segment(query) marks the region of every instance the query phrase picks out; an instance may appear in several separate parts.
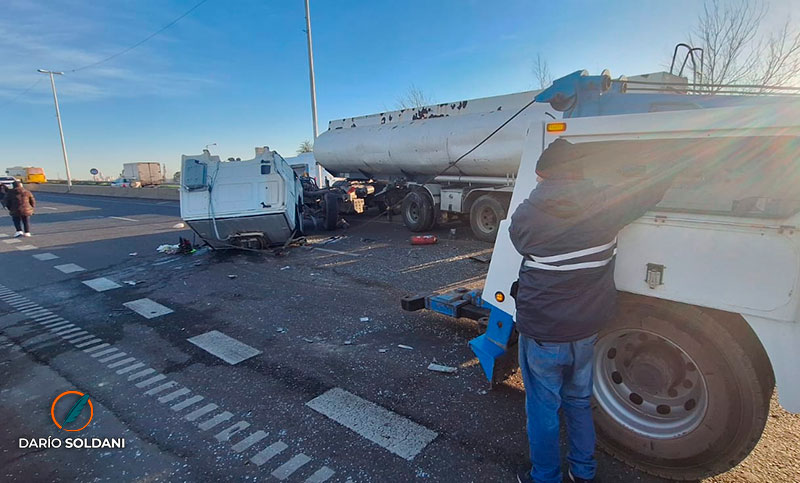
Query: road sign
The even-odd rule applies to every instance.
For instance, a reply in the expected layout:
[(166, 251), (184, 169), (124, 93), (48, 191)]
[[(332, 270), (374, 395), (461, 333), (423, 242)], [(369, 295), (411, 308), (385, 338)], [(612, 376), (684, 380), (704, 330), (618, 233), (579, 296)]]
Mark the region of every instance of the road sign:
[(95, 168), (91, 168), (93, 169), (90, 169), (90, 174), (95, 175), (97, 175), (99, 172), (99, 170)]

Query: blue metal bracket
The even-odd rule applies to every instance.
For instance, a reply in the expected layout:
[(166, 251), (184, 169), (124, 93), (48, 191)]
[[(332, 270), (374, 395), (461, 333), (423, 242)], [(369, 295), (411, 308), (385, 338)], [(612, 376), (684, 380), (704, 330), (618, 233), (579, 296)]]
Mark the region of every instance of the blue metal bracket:
[(484, 334), (470, 341), (469, 345), (478, 358), (486, 376), (491, 384), (493, 378), (495, 363), (496, 359), (504, 354), (508, 348), (508, 343), (514, 328), (514, 321), (511, 315), (493, 307), (490, 314), (487, 330)]

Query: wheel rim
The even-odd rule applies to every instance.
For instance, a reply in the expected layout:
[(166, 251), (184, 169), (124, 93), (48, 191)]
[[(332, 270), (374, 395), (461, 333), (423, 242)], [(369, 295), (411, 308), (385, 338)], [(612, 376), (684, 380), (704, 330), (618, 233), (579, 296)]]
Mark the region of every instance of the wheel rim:
[(624, 329), (609, 333), (600, 338), (595, 346), (594, 383), (594, 395), (597, 402), (614, 421), (644, 437), (656, 439), (673, 439), (691, 432), (704, 420), (708, 405), (708, 392), (705, 379), (694, 360), (674, 342), (656, 333), (640, 329)]
[(494, 210), (490, 207), (486, 206), (481, 209), (478, 214), (477, 219), (477, 225), (480, 230), (485, 233), (490, 233), (494, 232), (497, 228), (497, 215)]
[(408, 220), (412, 223), (417, 223), (419, 219), (419, 205), (415, 202), (410, 202), (406, 211), (406, 216)]

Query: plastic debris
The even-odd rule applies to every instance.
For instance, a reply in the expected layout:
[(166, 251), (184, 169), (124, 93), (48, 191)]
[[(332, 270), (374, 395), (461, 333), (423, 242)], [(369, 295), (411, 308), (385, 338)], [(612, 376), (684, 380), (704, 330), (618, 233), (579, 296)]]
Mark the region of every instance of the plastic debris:
[(335, 236), (332, 236), (318, 243), (320, 245), (325, 245), (335, 243), (339, 241), (344, 238), (345, 238), (345, 236), (339, 235)]
[(160, 253), (167, 254), (177, 254), (181, 246), (177, 245), (164, 244), (159, 246), (156, 250)]
[(230, 279), (234, 279), (238, 277), (238, 275), (234, 274), (229, 274), (228, 277)]
[(397, 347), (407, 350), (413, 350), (414, 348), (410, 346), (401, 344), (398, 344)]
[(275, 330), (279, 333), (286, 333), (289, 331), (285, 328), (279, 327)]
[(350, 340), (345, 340), (344, 343), (344, 345), (352, 345), (352, 341)]
[(185, 224), (181, 222), (174, 225), (173, 224), (173, 228), (177, 229), (184, 228), (185, 228)]
[(308, 343), (313, 343), (314, 341), (313, 339), (307, 338), (303, 338), (304, 341)]
[(279, 269), (282, 271), (287, 270), (291, 268), (290, 266), (285, 266)]
[(134, 286), (140, 283), (143, 283), (143, 281), (132, 280), (128, 280), (121, 282), (130, 286)]
[(457, 368), (455, 367), (441, 365), (439, 364), (431, 363), (427, 368), (428, 370), (436, 372), (445, 373), (451, 374), (457, 372)]
[(411, 245), (430, 245), (438, 243), (438, 237), (435, 235), (415, 235), (410, 237), (410, 241)]
[(360, 320), (362, 322), (369, 322), (370, 320), (370, 318), (368, 317), (361, 317)]
[(133, 252), (129, 253), (129, 256), (137, 256), (138, 254), (138, 252)]
[(489, 392), (487, 390), (483, 389), (482, 389), (477, 392), (480, 395), (485, 395)]
[(471, 259), (485, 264), (490, 262), (492, 257), (491, 253), (487, 255), (479, 255), (468, 257)]
[(378, 349), (378, 352), (381, 353), (385, 353), (389, 350), (388, 349), (382, 348), (383, 349)]

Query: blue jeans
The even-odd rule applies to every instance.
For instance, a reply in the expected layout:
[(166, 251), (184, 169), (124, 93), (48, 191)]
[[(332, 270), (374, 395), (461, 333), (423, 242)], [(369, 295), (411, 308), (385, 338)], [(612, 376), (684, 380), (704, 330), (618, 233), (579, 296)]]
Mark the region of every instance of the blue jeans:
[(559, 409), (562, 408), (566, 423), (569, 443), (568, 458), (571, 471), (575, 477), (590, 479), (595, 477), (596, 463), (594, 458), (595, 434), (590, 403), (592, 387), (593, 350), (597, 335), (573, 342), (561, 343), (539, 342), (520, 334), (519, 341), (519, 362), (526, 392), (527, 432), (530, 446), (531, 476), (536, 483), (562, 482), (562, 477), (559, 446), (560, 432)]

